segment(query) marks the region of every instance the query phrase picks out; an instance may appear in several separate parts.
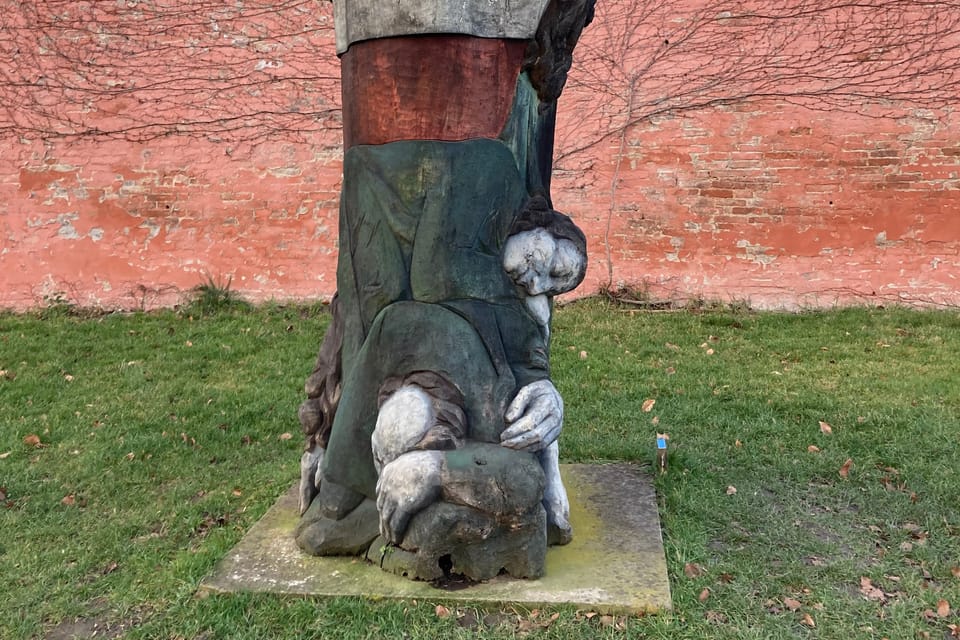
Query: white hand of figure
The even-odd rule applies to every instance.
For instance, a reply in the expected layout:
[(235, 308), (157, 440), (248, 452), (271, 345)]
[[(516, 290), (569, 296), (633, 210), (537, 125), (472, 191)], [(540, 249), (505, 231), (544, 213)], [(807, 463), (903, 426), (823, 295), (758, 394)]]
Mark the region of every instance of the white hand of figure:
[(380, 518), (380, 532), (388, 542), (397, 544), (401, 542), (411, 518), (417, 513), (438, 499), (440, 495), (440, 477), (443, 458), (443, 451), (413, 451), (400, 456), (382, 468), (376, 489), (377, 497), (377, 506)]
[(322, 477), (321, 466), (325, 450), (319, 447), (315, 447), (302, 454), (300, 466), (301, 474), (299, 489), (299, 509), (301, 516), (305, 512), (318, 492)]
[(534, 452), (544, 449), (558, 438), (562, 429), (563, 413), (563, 400), (550, 380), (540, 380), (527, 385), (520, 390), (509, 406), (505, 414), (505, 419), (509, 426), (501, 435), (501, 444), (509, 448)]

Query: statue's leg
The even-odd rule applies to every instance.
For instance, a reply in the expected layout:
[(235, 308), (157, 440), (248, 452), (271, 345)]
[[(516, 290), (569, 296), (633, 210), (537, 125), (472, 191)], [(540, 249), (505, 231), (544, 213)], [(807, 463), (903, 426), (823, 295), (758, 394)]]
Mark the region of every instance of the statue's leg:
[(555, 441), (539, 453), (539, 459), (545, 475), (545, 488), (542, 503), (547, 513), (547, 531), (548, 545), (566, 545), (572, 540), (573, 531), (569, 520), (570, 514), (570, 509), (568, 497), (560, 475), (559, 464), (559, 442)]

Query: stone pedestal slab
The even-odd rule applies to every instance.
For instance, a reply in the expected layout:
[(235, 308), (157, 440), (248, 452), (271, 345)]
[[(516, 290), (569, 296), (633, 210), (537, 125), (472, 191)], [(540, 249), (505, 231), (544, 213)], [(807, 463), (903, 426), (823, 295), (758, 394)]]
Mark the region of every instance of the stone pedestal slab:
[(604, 613), (648, 613), (670, 608), (670, 594), (655, 496), (649, 466), (622, 464), (561, 465), (561, 472), (570, 497), (574, 540), (569, 545), (548, 549), (545, 576), (534, 580), (521, 580), (501, 576), (455, 592), (390, 574), (361, 558), (312, 557), (301, 552), (292, 538), (298, 520), (296, 486), (282, 496), (201, 584), (199, 589), (211, 592), (266, 592), (324, 596), (358, 596), (379, 599), (413, 599), (486, 605), (516, 604), (529, 607), (566, 604)]

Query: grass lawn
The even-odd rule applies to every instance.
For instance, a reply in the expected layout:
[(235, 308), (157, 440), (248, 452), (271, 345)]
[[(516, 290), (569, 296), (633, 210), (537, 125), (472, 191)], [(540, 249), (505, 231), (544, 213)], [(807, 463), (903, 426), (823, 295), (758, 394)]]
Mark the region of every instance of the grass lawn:
[(0, 638), (515, 638), (935, 638), (960, 636), (960, 313), (856, 309), (793, 315), (718, 311), (650, 313), (585, 301), (557, 311), (553, 336), (554, 378), (568, 405), (561, 455), (569, 461), (625, 460), (653, 462), (656, 431), (670, 434), (669, 470), (656, 480), (675, 610), (642, 618), (613, 618), (562, 608), (550, 611), (437, 609), (437, 602), (371, 602), (348, 598), (326, 600), (258, 595), (195, 596), (197, 583), (297, 477), (301, 443), (295, 412), (327, 319), (320, 308), (265, 307), (80, 317), (57, 308), (33, 315), (0, 314)]

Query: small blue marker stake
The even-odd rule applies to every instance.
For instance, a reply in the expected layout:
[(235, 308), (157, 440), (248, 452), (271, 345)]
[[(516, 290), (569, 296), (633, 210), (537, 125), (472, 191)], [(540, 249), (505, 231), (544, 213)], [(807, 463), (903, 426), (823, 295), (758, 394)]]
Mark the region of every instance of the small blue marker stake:
[(667, 441), (665, 437), (658, 435), (656, 445), (657, 443), (657, 456), (658, 466), (661, 474), (665, 473), (667, 468)]

